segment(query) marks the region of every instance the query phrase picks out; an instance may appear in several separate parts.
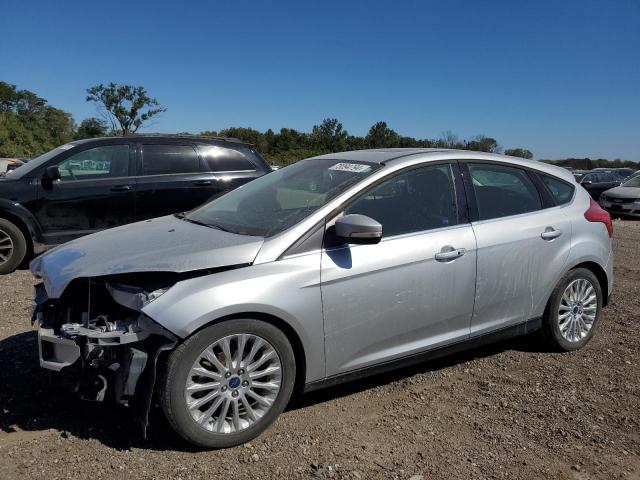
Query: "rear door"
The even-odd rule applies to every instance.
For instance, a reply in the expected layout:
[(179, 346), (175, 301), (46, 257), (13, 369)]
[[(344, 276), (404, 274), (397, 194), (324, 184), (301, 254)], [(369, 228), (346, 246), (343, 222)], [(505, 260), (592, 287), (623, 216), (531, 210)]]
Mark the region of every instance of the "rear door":
[(211, 172), (206, 171), (193, 144), (188, 142), (166, 142), (145, 142), (138, 144), (139, 157), (136, 196), (136, 220), (142, 220), (190, 210), (207, 201), (210, 197), (219, 193), (221, 188)]
[(562, 271), (569, 251), (571, 239), (571, 223), (561, 208), (554, 208), (547, 196), (543, 196), (535, 173), (523, 168), (501, 163), (465, 162), (463, 168), (468, 199), (473, 220), (472, 225), (477, 241), (477, 276), (475, 304), (471, 330), (471, 336), (526, 322), (538, 314), (537, 309), (544, 293), (539, 289), (555, 283), (558, 272)]
[(66, 242), (77, 237), (105, 229), (133, 222), (135, 206), (135, 181), (129, 174), (133, 169), (133, 144), (121, 142), (74, 148), (58, 161), (54, 161), (46, 166), (58, 165), (61, 179), (50, 184), (46, 184), (38, 179), (38, 197), (34, 207), (34, 214), (42, 226), (46, 243), (52, 245)]

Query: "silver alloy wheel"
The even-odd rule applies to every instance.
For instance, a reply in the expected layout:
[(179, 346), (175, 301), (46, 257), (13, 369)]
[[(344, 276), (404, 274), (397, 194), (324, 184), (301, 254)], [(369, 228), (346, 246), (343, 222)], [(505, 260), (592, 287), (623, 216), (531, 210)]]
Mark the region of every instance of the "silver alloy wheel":
[(263, 338), (252, 334), (236, 334), (226, 336), (207, 347), (198, 357), (190, 369), (185, 388), (186, 405), (192, 417), (202, 428), (215, 433), (233, 433), (246, 429), (254, 424), (268, 412), (277, 397), (281, 387), (282, 369), (280, 359), (274, 347)]
[(12, 240), (10, 236), (5, 231), (0, 229), (0, 265), (5, 263), (10, 258), (12, 254), (14, 249), (14, 245)]
[(568, 341), (572, 343), (578, 342), (588, 335), (594, 324), (597, 312), (598, 304), (597, 296), (595, 288), (589, 280), (581, 278), (573, 281), (566, 288), (561, 299), (558, 314), (558, 322), (561, 335)]

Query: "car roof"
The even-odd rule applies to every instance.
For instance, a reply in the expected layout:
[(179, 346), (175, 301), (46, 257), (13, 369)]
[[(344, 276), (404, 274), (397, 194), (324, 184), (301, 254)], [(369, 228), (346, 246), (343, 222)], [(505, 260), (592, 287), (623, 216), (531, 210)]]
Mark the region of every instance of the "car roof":
[(373, 149), (331, 153), (311, 158), (315, 159), (339, 161), (339, 160), (368, 162), (395, 166), (401, 163), (413, 163), (417, 157), (427, 160), (472, 160), (502, 162), (536, 169), (571, 182), (575, 181), (573, 172), (558, 166), (528, 159), (497, 154), (476, 151), (436, 148), (388, 148), (384, 149)]
[(81, 145), (91, 142), (95, 142), (99, 143), (104, 142), (113, 142), (114, 140), (123, 139), (123, 141), (128, 141), (132, 140), (139, 141), (194, 141), (208, 143), (216, 143), (225, 142), (244, 145), (251, 145), (250, 143), (236, 138), (228, 137), (216, 137), (195, 135), (177, 134), (143, 134), (139, 135), (121, 136), (98, 137), (76, 140), (68, 143), (72, 145)]

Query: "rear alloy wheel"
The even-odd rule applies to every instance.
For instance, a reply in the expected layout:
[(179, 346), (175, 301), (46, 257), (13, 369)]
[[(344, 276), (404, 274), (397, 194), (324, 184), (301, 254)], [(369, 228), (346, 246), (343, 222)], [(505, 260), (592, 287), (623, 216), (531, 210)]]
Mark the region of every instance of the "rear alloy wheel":
[(23, 260), (26, 254), (27, 249), (25, 237), (20, 229), (15, 224), (5, 219), (0, 218), (0, 274), (5, 274), (13, 272), (20, 264)]
[(565, 351), (577, 350), (585, 345), (593, 337), (602, 306), (602, 291), (598, 280), (590, 270), (580, 268), (568, 272), (555, 289), (552, 295), (543, 320), (543, 330), (548, 341), (552, 347)]
[(222, 448), (237, 445), (253, 439), (269, 426), (284, 409), (291, 395), (295, 378), (295, 361), (291, 347), (285, 335), (275, 327), (264, 322), (253, 320), (233, 320), (206, 328), (189, 339), (172, 353), (169, 359), (165, 381), (162, 387), (161, 398), (164, 411), (174, 429), (189, 442), (208, 448)]

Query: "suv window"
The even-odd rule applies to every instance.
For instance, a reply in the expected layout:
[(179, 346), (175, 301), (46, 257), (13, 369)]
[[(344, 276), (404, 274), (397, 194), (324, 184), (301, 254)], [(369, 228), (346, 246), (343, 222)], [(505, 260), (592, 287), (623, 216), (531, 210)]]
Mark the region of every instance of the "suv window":
[(256, 167), (247, 157), (245, 153), (235, 149), (214, 145), (199, 144), (198, 149), (205, 163), (205, 167), (213, 172), (236, 171), (255, 171)]
[(129, 145), (106, 145), (88, 149), (77, 153), (69, 157), (59, 164), (58, 167), (62, 181), (99, 178), (104, 177), (115, 177), (128, 176), (129, 170)]
[(396, 176), (372, 188), (357, 199), (345, 209), (344, 214), (361, 214), (369, 216), (382, 224), (384, 237), (428, 230), (457, 224), (457, 205), (451, 165), (446, 164), (418, 168)]
[(569, 202), (573, 196), (574, 188), (570, 185), (562, 181), (547, 175), (539, 174), (539, 176), (556, 201), (557, 204), (560, 205), (565, 204)]
[(194, 148), (188, 145), (174, 145), (148, 144), (142, 146), (143, 171), (143, 175), (150, 175), (173, 174), (199, 172), (199, 160)]
[(530, 179), (526, 171), (518, 168), (491, 164), (469, 164), (469, 169), (478, 210), (479, 220), (498, 218), (535, 211), (541, 209), (541, 199), (536, 187)]

